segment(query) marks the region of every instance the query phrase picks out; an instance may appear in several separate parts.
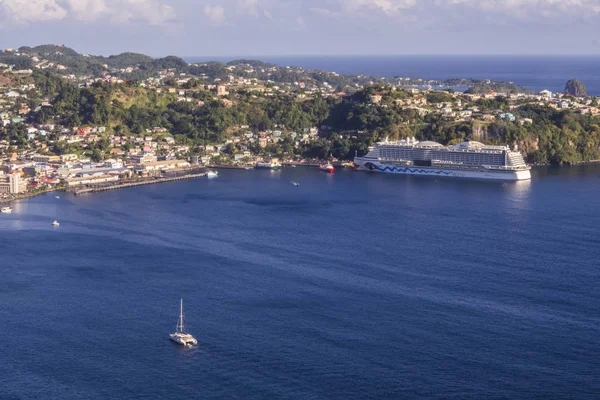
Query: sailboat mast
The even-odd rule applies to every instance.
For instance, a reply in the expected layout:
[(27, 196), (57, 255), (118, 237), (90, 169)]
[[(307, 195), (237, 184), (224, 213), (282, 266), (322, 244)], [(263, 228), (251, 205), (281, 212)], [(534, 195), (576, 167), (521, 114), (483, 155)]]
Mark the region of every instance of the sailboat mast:
[(183, 313), (182, 299), (180, 299), (180, 332), (184, 333), (183, 320)]

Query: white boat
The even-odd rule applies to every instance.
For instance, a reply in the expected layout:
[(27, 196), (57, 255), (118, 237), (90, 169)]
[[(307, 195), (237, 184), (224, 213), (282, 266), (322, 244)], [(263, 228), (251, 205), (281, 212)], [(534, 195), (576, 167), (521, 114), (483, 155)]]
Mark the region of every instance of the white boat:
[(292, 181), (292, 184), (297, 187), (298, 187), (301, 185), (297, 182)]
[(0, 210), (1, 213), (12, 213), (12, 208), (10, 207), (2, 207)]
[(261, 169), (277, 169), (281, 168), (281, 165), (278, 159), (273, 158), (270, 162), (259, 162), (256, 164), (256, 168)]
[(197, 341), (190, 333), (185, 333), (183, 321), (183, 313), (182, 298), (180, 301), (180, 315), (177, 324), (176, 328), (176, 332), (169, 335), (171, 341), (184, 346), (193, 345), (197, 345)]
[(54, 220), (52, 224), (52, 225), (56, 227), (60, 226), (60, 223), (58, 221)]
[(324, 164), (319, 166), (319, 168), (320, 170), (328, 173), (333, 173), (334, 171), (334, 166), (328, 163), (329, 164)]
[(218, 171), (214, 171), (210, 170), (212, 171), (208, 171), (206, 175), (209, 178), (214, 178), (218, 176)]
[(55, 199), (60, 199), (60, 196), (55, 196)]

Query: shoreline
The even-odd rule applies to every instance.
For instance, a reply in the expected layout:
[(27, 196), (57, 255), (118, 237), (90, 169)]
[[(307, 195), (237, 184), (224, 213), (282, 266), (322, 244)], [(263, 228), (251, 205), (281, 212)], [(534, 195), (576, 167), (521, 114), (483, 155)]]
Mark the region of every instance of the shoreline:
[[(178, 176), (144, 177), (130, 181), (119, 181), (104, 185), (77, 187), (70, 188), (66, 187), (55, 187), (40, 191), (23, 193), (9, 198), (0, 198), (0, 205), (7, 205), (17, 201), (28, 199), (36, 196), (54, 192), (62, 192), (71, 193), (76, 196), (83, 194), (115, 190), (144, 185), (164, 183), (195, 178), (206, 177), (207, 171), (206, 172), (190, 173)], [(252, 166), (246, 166), (222, 164), (216, 165), (198, 166), (190, 168), (186, 168), (167, 171), (166, 174), (173, 174), (197, 171), (203, 169), (220, 169), (251, 170), (256, 169)], [(530, 164), (531, 169), (544, 168), (569, 168), (578, 166), (593, 165), (600, 164), (600, 160), (593, 160), (584, 162), (563, 165), (541, 164)], [(286, 162), (281, 164), (285, 166), (319, 167), (319, 163)], [(339, 168), (350, 168), (345, 162), (337, 162), (333, 165)]]
[(49, 189), (37, 192), (28, 192), (22, 193), (10, 198), (0, 198), (0, 204), (9, 204), (13, 202), (26, 199), (40, 195), (59, 191), (65, 191), (65, 189), (61, 188), (53, 188)]
[[(74, 194), (76, 197), (78, 194), (89, 193), (112, 190), (136, 186), (161, 183), (193, 178), (207, 176), (205, 171), (200, 173), (189, 173), (185, 175), (175, 176), (153, 177), (144, 177), (131, 181), (119, 181), (106, 185), (86, 185), (83, 187), (62, 187), (58, 188), (56, 187), (34, 192), (27, 192), (16, 195), (9, 198), (0, 198), (0, 204), (5, 205), (18, 201), (49, 193), (60, 191)], [(185, 168), (168, 171), (167, 174), (174, 173), (190, 172), (202, 169), (206, 167), (194, 167), (192, 168)]]

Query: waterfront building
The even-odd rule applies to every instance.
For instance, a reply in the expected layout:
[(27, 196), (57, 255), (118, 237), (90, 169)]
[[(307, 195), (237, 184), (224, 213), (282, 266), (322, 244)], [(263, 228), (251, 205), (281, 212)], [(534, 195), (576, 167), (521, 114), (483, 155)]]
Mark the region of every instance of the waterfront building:
[(173, 169), (180, 168), (186, 168), (190, 167), (190, 163), (185, 160), (166, 160), (160, 161), (148, 162), (141, 165), (139, 169), (146, 171), (156, 171)]
[(27, 189), (27, 180), (22, 178), (20, 173), (14, 173), (8, 175), (0, 176), (0, 193), (4, 193), (17, 194), (25, 192)]
[(118, 175), (108, 174), (103, 174), (101, 175), (94, 175), (78, 176), (65, 179), (65, 181), (69, 187), (79, 186), (84, 185), (93, 184), (97, 184), (111, 182), (115, 182), (119, 180)]

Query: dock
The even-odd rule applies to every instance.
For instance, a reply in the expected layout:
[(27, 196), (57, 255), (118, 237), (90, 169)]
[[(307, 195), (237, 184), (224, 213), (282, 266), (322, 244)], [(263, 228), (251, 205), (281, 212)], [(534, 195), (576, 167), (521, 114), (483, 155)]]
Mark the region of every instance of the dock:
[[(286, 166), (290, 166), (294, 165), (295, 166), (314, 167), (318, 167), (323, 164), (327, 163), (327, 161), (319, 162), (297, 162), (292, 161), (288, 162), (283, 162), (282, 165)], [(331, 165), (337, 168), (346, 167), (351, 167), (352, 163), (340, 161), (334, 161), (336, 162), (331, 162)]]
[(160, 183), (178, 181), (188, 179), (204, 177), (207, 176), (205, 172), (201, 173), (184, 175), (173, 177), (164, 177), (132, 182), (118, 183), (110, 185), (90, 186), (83, 188), (76, 188), (67, 190), (75, 195), (77, 195), (114, 190), (132, 187), (144, 185)]
[(214, 164), (212, 165), (208, 165), (207, 168), (214, 169), (232, 169), (249, 170), (254, 169), (254, 166), (250, 165), (238, 165), (218, 164)]

